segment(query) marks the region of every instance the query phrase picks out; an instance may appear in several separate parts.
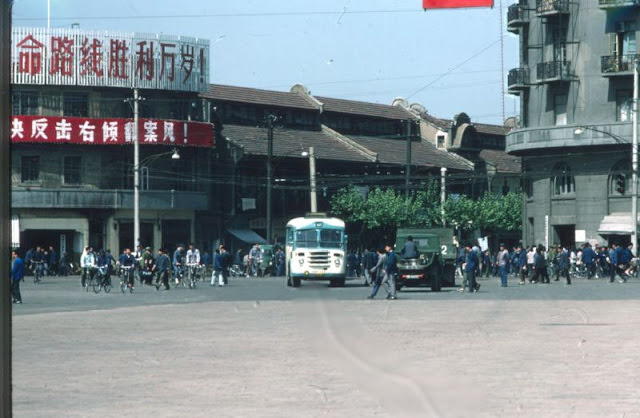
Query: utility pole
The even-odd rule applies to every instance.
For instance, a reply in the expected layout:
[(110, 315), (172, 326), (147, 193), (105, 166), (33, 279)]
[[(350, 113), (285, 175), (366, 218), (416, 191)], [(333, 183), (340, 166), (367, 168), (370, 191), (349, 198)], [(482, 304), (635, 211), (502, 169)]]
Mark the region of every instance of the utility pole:
[(316, 167), (314, 147), (309, 147), (309, 158), (310, 180), (310, 208), (312, 213), (317, 213), (317, 201), (316, 178)]
[(638, 255), (637, 244), (638, 246), (637, 235), (638, 224), (637, 226), (638, 208), (637, 202), (638, 198), (638, 176), (637, 174), (638, 168), (638, 87), (639, 77), (638, 70), (638, 62), (637, 58), (634, 62), (634, 77), (633, 108), (632, 115), (633, 119), (632, 128), (632, 193), (631, 222), (632, 226), (631, 233), (631, 242), (633, 245), (634, 250)]
[(12, 309), (10, 290), (4, 275), (9, 272), (11, 268), (9, 254), (11, 235), (10, 215), (11, 203), (10, 133), (11, 103), (10, 91), (11, 75), (11, 26), (12, 0), (3, 0), (0, 12), (0, 72), (0, 212), (0, 269), (4, 283), (0, 287), (0, 406), (0, 417), (7, 418), (12, 417), (12, 340), (11, 321)]
[(408, 119), (406, 122), (406, 155), (405, 178), (405, 197), (408, 198), (409, 196), (410, 187), (411, 165), (412, 153), (411, 128), (412, 120)]
[(273, 115), (268, 115), (267, 118), (268, 138), (267, 159), (267, 178), (266, 201), (266, 239), (268, 244), (272, 244), (272, 194), (273, 172), (272, 162), (273, 152), (273, 141), (274, 119), (277, 118)]
[(138, 89), (134, 87), (134, 96), (133, 100), (134, 118), (134, 164), (133, 171), (134, 177), (134, 226), (133, 230), (134, 236), (134, 244), (131, 251), (135, 251), (138, 245), (140, 245), (140, 170), (139, 163), (140, 165), (139, 144), (139, 101), (140, 99)]
[(446, 176), (447, 168), (442, 166), (440, 170), (441, 172), (441, 181), (440, 200), (441, 208), (440, 207), (442, 227), (446, 227), (445, 214), (446, 188)]

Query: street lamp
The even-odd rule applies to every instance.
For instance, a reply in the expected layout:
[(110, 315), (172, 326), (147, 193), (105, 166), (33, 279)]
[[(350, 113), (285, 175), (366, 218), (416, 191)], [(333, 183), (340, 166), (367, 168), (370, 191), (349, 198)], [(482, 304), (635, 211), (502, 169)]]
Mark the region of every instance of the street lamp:
[[(141, 245), (140, 240), (140, 168), (141, 164), (147, 164), (162, 156), (171, 154), (171, 160), (176, 160), (181, 159), (177, 149), (168, 152), (152, 155), (140, 161), (139, 151), (138, 128), (137, 129), (138, 124), (134, 122), (135, 123), (134, 134), (134, 165), (133, 169), (134, 173), (134, 244), (132, 248), (136, 249), (138, 245)], [(134, 92), (134, 106), (137, 107), (138, 100), (137, 89)], [(137, 108), (135, 113), (137, 116)]]

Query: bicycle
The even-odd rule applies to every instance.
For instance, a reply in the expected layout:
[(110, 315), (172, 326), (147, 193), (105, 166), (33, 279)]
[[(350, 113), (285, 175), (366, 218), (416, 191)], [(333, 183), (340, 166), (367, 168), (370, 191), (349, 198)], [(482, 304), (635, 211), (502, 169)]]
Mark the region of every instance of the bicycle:
[(133, 293), (133, 270), (134, 266), (120, 266), (120, 289), (123, 294), (128, 287), (130, 293)]
[(201, 266), (196, 263), (187, 263), (187, 277), (186, 284), (192, 289), (196, 289), (196, 284), (199, 279), (201, 270)]
[(110, 277), (108, 273), (108, 266), (102, 266), (97, 268), (97, 273), (94, 275), (96, 279), (93, 284), (93, 291), (97, 294), (104, 288), (105, 293), (109, 293), (111, 289), (111, 282)]
[(44, 261), (32, 261), (35, 266), (34, 269), (34, 284), (38, 284), (42, 279), (42, 276), (43, 278), (45, 273), (44, 268)]
[(96, 267), (91, 266), (93, 267), (85, 267), (86, 272), (87, 276), (85, 283), (85, 291), (88, 292), (90, 287), (92, 289), (96, 282)]
[(174, 266), (175, 268), (174, 273), (174, 287), (178, 288), (181, 284), (183, 287), (187, 287), (187, 283), (184, 279), (184, 267), (181, 265), (176, 265), (178, 266)]

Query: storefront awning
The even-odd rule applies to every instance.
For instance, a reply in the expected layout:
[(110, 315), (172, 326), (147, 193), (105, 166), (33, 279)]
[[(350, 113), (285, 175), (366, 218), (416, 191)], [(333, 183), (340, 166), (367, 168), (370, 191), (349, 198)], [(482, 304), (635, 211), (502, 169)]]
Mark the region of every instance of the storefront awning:
[(632, 233), (632, 228), (631, 215), (628, 213), (612, 213), (612, 214), (604, 216), (600, 224), (598, 229), (598, 233), (602, 235), (628, 235)]
[(234, 236), (243, 242), (252, 244), (256, 243), (261, 244), (265, 244), (267, 241), (254, 231), (250, 229), (228, 229), (227, 231)]

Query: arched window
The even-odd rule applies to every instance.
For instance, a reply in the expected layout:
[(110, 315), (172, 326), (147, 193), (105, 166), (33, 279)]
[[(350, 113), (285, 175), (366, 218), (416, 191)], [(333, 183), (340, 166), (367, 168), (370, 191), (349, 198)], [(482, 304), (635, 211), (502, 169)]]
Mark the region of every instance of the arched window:
[(575, 185), (574, 178), (571, 171), (570, 167), (565, 163), (560, 163), (555, 166), (553, 171), (553, 175), (552, 179), (553, 185), (553, 195), (559, 196), (571, 194), (575, 193)]
[(609, 179), (609, 195), (627, 195), (631, 193), (631, 166), (629, 160), (620, 160), (613, 167)]

